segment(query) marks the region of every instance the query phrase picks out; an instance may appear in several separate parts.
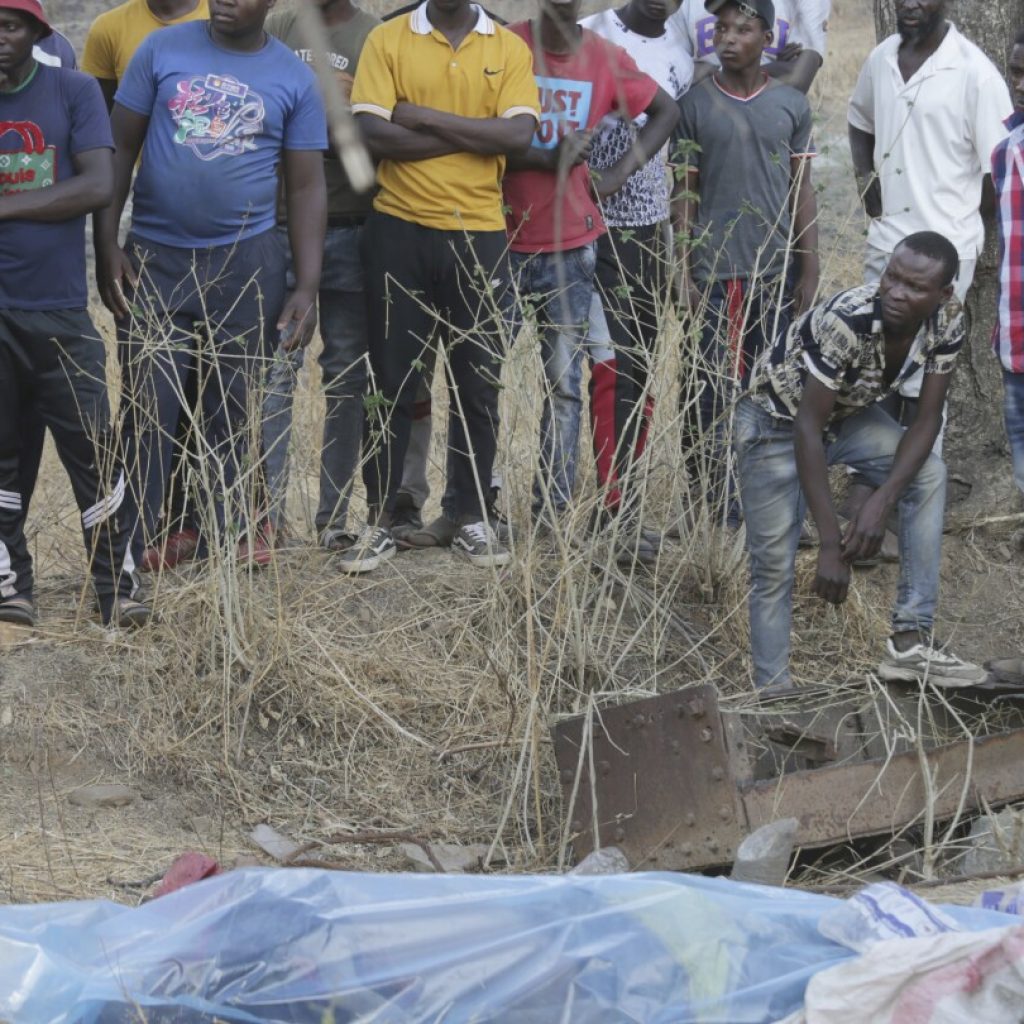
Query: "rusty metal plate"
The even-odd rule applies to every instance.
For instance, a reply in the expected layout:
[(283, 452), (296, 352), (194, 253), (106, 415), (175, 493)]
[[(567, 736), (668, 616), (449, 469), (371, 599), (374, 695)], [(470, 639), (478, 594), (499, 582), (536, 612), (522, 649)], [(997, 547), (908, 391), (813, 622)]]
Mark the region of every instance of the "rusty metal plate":
[[(964, 809), (976, 809), (985, 802), (994, 807), (1024, 799), (1024, 729), (973, 741), (962, 741), (933, 748), (923, 755), (916, 750), (897, 755), (888, 760), (843, 766), (830, 766), (789, 774), (777, 780), (757, 782), (740, 788), (750, 831), (779, 818), (795, 817), (801, 823), (796, 842), (806, 847), (823, 846), (852, 838), (898, 830), (922, 817), (929, 799), (936, 820), (950, 819), (956, 812), (966, 788)], [(927, 787), (922, 774), (922, 756), (926, 758), (931, 782)]]
[[(594, 712), (588, 727), (586, 716), (561, 722), (551, 730), (576, 854), (581, 858), (597, 846), (619, 845), (635, 869), (688, 870), (730, 863), (745, 830), (714, 686), (705, 685)], [(588, 748), (580, 749), (588, 734), (591, 738)]]

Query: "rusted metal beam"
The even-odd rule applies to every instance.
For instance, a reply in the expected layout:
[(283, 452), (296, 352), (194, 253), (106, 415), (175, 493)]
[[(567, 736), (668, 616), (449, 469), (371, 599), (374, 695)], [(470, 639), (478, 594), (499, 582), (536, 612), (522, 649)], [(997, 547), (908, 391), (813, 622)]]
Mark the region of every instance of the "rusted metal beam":
[[(740, 790), (748, 825), (752, 830), (779, 818), (794, 817), (801, 823), (796, 842), (809, 847), (827, 845), (853, 838), (897, 830), (922, 818), (930, 799), (932, 815), (939, 820), (954, 816), (963, 798), (965, 809), (978, 809), (984, 801), (994, 807), (1024, 799), (1024, 729), (936, 747), (922, 754), (915, 750), (894, 756), (887, 762), (874, 760), (847, 766), (831, 766), (787, 774), (776, 780), (757, 782)], [(922, 767), (926, 764), (931, 782), (926, 783)]]
[[(738, 844), (750, 831), (781, 818), (794, 817), (801, 823), (796, 842), (809, 848), (898, 830), (922, 818), (928, 805), (935, 820), (950, 819), (962, 807), (966, 810), (1024, 800), (1024, 728), (984, 738), (900, 752), (887, 759), (864, 760), (855, 713), (857, 703), (816, 720), (812, 711), (758, 716), (720, 715), (714, 686), (704, 685), (599, 711), (560, 723), (552, 732), (573, 845), (579, 858), (601, 845), (619, 845), (635, 868), (693, 870), (730, 864)], [(840, 762), (791, 772), (759, 782), (752, 768), (771, 767), (754, 749), (766, 741), (782, 753), (768, 758), (779, 772), (791, 765), (837, 757)]]
[(686, 870), (729, 863), (746, 831), (714, 686), (706, 685), (595, 712), (589, 726), (592, 748), (581, 747), (589, 731), (583, 716), (560, 723), (552, 731), (576, 856), (583, 857), (598, 845), (620, 846), (634, 868)]

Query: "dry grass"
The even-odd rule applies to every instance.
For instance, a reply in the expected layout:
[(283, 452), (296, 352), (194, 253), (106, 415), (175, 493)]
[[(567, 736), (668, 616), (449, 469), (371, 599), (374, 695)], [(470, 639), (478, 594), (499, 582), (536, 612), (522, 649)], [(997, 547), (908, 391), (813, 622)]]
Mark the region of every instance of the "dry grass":
[[(498, 573), (473, 569), (446, 552), (406, 554), (366, 579), (341, 577), (326, 556), (312, 548), (322, 402), (311, 352), (297, 392), (289, 512), (298, 543), (259, 575), (239, 570), (227, 555), (154, 581), (160, 622), (138, 635), (109, 635), (90, 624), (75, 507), (50, 450), (30, 521), (44, 623), (38, 641), (8, 654), (0, 681), (2, 751), (0, 769), (22, 791), (0, 809), (4, 896), (12, 900), (101, 895), (131, 899), (135, 890), (114, 883), (144, 878), (186, 846), (200, 845), (230, 861), (243, 847), (241, 828), (263, 820), (306, 840), (372, 829), (491, 844), (494, 860), (515, 870), (545, 870), (564, 862), (561, 801), (547, 730), (562, 716), (695, 683), (716, 681), (730, 714), (750, 709), (745, 563), (739, 540), (713, 523), (704, 505), (684, 489), (677, 404), (682, 327), (667, 313), (654, 367), (656, 412), (646, 464), (645, 519), (666, 525), (689, 506), (696, 521), (652, 572), (622, 573), (605, 542), (581, 550), (571, 543), (596, 504), (592, 465), (585, 455), (575, 517), (552, 537), (529, 530), (529, 487), (535, 470), (541, 375), (535, 338), (528, 331), (517, 341), (506, 370), (500, 457), (508, 483), (505, 500), (517, 529), (514, 564)], [(842, 102), (870, 42), (868, 16), (845, 0), (836, 4), (831, 55), (816, 96), (821, 124), (825, 290), (859, 281), (861, 222), (844, 155)], [(868, 663), (886, 627), (887, 584), (859, 583), (842, 614), (802, 596), (797, 603), (794, 666), (798, 678), (839, 688)], [(88, 817), (64, 808), (63, 791), (84, 773), (127, 781), (156, 793), (151, 807)], [(388, 847), (331, 844), (329, 859), (358, 868), (395, 868), (402, 864)], [(444, 438), (436, 436), (430, 475), (435, 497), (441, 489)], [(204, 836), (186, 824), (195, 811), (219, 824)], [(802, 556), (797, 591), (806, 595), (810, 560)], [(444, 423), (445, 399), (437, 388), (434, 423)]]

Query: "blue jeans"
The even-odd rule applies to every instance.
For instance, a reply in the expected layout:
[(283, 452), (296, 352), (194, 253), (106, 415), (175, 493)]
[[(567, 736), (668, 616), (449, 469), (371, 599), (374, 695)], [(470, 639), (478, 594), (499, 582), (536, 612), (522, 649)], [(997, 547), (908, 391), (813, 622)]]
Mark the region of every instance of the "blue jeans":
[[(318, 533), (328, 527), (345, 528), (353, 478), (361, 456), (364, 418), (363, 398), (367, 387), (367, 356), (368, 348), (364, 284), (360, 247), (362, 226), (327, 228), (322, 273), (318, 297), (319, 327), (323, 345), (320, 360), (326, 403), (320, 471), (320, 489), (316, 523)], [(278, 348), (268, 374), (263, 407), (264, 469), (268, 494), (268, 518), (277, 527), (284, 525), (289, 473), (289, 455), (294, 389), (305, 355), (303, 349), (286, 353)], [(288, 282), (291, 288), (294, 283), (290, 262)]]
[(540, 438), (540, 474), (534, 485), (534, 510), (540, 510), (549, 499), (555, 511), (562, 511), (572, 498), (578, 457), (582, 407), (582, 373), (596, 260), (596, 244), (590, 244), (563, 252), (531, 254), (512, 252), (510, 258), (518, 299), (518, 312), (511, 333), (514, 337), (527, 306), (537, 323), (547, 387), (542, 412)]
[[(792, 422), (774, 417), (744, 396), (735, 408), (734, 441), (751, 568), (749, 611), (755, 686), (790, 682), (789, 661), (794, 565), (804, 507), (797, 471)], [(946, 480), (945, 464), (935, 455), (930, 455), (899, 501), (900, 577), (892, 619), (893, 632), (931, 629), (937, 604)], [(888, 477), (904, 429), (876, 404), (845, 419), (825, 436), (827, 463), (851, 466), (877, 488)]]
[(1010, 446), (1013, 466), (1014, 481), (1018, 489), (1024, 494), (1024, 373), (1014, 373), (1003, 369), (1004, 390), (1004, 419), (1006, 431)]

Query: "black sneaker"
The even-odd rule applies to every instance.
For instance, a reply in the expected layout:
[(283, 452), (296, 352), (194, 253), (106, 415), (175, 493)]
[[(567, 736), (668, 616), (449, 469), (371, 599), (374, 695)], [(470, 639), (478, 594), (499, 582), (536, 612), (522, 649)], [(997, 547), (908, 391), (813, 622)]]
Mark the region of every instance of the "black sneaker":
[(34, 603), (31, 597), (27, 595), (15, 595), (0, 600), (0, 622), (27, 627), (33, 627), (36, 623), (36, 611)]
[(357, 535), (339, 527), (325, 527), (319, 533), (318, 542), (319, 546), (328, 551), (337, 553), (349, 550), (358, 540)]
[(463, 555), (475, 565), (483, 567), (501, 567), (511, 562), (511, 553), (503, 545), (488, 522), (481, 521), (460, 526), (452, 542), (451, 548)]
[(337, 564), (340, 571), (351, 574), (358, 574), (372, 571), (394, 556), (397, 550), (395, 541), (390, 528), (366, 524), (355, 543), (341, 555)]
[(127, 629), (136, 629), (145, 626), (150, 620), (152, 616), (152, 611), (149, 605), (131, 597), (119, 596), (114, 602), (109, 619), (104, 624)]
[(615, 560), (620, 565), (628, 565), (639, 564), (651, 567), (657, 563), (661, 550), (660, 535), (639, 527), (631, 526), (621, 526), (615, 541)]
[(396, 543), (401, 544), (409, 535), (421, 530), (423, 526), (421, 511), (415, 504), (411, 495), (404, 492), (398, 492), (395, 499), (394, 507), (391, 517), (391, 531)]

